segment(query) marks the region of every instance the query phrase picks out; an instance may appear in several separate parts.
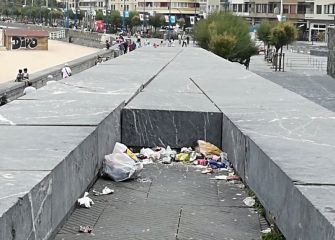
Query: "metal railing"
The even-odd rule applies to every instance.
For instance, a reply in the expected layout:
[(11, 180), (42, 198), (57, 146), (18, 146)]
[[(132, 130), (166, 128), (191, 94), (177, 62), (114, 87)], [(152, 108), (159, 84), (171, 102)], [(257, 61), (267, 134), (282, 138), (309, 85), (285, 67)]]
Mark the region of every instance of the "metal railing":
[(49, 39), (53, 39), (51, 40), (58, 39), (62, 39), (66, 37), (65, 30), (58, 30), (60, 31), (50, 32), (49, 33)]
[(300, 70), (298, 69), (305, 70), (312, 70), (323, 71), (327, 71), (327, 60), (325, 59), (320, 59), (313, 57), (307, 56), (305, 57), (290, 57), (286, 58), (286, 67), (292, 70)]

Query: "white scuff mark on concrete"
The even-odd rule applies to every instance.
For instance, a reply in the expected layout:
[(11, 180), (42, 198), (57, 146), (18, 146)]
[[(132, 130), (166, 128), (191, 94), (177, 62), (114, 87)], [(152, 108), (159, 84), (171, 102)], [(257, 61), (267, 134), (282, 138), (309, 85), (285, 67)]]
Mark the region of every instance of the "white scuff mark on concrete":
[(27, 194), (29, 192), (27, 191), (23, 191), (25, 192), (21, 192), (9, 195), (2, 197), (0, 197), (0, 200), (6, 199), (7, 198), (14, 197)]
[(1, 115), (0, 116), (0, 122), (9, 123), (7, 124), (13, 125), (17, 125), (15, 123)]
[(56, 91), (51, 94), (57, 95), (67, 93), (64, 91)]
[(12, 174), (6, 173), (8, 174), (4, 174), (0, 176), (4, 178), (7, 179), (14, 179), (14, 175)]
[(31, 234), (34, 234), (35, 239), (34, 237), (35, 240), (36, 238), (37, 240), (35, 223), (34, 214), (33, 202), (32, 199), (31, 192), (28, 193), (28, 198), (30, 203), (31, 211), (32, 224), (32, 228), (28, 236), (28, 240), (30, 238)]

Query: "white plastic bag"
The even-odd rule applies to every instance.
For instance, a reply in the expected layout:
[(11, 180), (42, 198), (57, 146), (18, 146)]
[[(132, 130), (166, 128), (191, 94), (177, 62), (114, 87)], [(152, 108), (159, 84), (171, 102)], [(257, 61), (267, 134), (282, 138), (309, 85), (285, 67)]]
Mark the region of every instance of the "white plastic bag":
[(126, 145), (122, 144), (123, 143), (116, 142), (113, 150), (113, 153), (125, 153), (127, 149), (128, 149)]
[(80, 206), (83, 206), (87, 208), (90, 208), (94, 203), (92, 199), (88, 197), (88, 194), (90, 193), (86, 192), (85, 192), (83, 197), (78, 199), (79, 200), (77, 200)]
[(138, 177), (143, 167), (142, 163), (138, 162), (136, 162), (132, 159), (125, 153), (113, 153), (105, 156), (105, 160), (103, 166), (103, 173), (109, 177), (113, 180), (117, 182), (124, 181), (128, 179), (130, 179)]

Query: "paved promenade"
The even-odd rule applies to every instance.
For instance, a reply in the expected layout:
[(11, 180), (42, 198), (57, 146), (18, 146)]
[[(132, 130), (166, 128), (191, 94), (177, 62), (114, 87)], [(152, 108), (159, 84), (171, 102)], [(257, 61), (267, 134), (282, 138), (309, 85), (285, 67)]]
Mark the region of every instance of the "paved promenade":
[(0, 71), (0, 83), (7, 82), (15, 79), (18, 71), (18, 69), (28, 68), (28, 72), (31, 74), (45, 69), (54, 66), (88, 55), (99, 51), (101, 49), (90, 48), (82, 46), (59, 41), (53, 40), (49, 40), (49, 50), (45, 51), (28, 50), (10, 51), (0, 51), (0, 57), (1, 67), (2, 71)]
[(326, 74), (326, 66), (327, 58), (309, 55), (305, 54), (293, 53), (286, 51), (286, 60), (289, 66), (285, 65), (285, 72), (274, 72), (274, 70), (270, 68), (272, 66), (264, 61), (264, 55), (255, 56), (251, 59), (250, 70), (251, 71), (277, 84), (302, 96), (332, 111), (335, 111), (335, 80)]

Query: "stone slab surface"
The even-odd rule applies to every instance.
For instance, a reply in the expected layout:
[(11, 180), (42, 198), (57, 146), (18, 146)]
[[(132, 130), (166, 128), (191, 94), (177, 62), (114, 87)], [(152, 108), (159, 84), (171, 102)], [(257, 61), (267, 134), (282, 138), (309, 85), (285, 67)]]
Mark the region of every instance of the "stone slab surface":
[[(97, 204), (90, 209), (77, 208), (74, 213), (59, 232), (55, 239), (59, 240), (80, 239), (153, 239), (215, 239), (258, 240), (260, 236), (260, 228), (258, 215), (254, 209), (238, 206), (221, 206), (222, 195), (232, 199), (237, 196), (236, 200), (241, 205), (246, 193), (234, 184), (224, 184), (208, 179), (212, 176), (202, 175), (195, 167), (182, 165), (172, 166), (160, 165), (146, 165), (141, 177), (153, 181), (144, 183), (133, 181), (116, 183), (109, 180), (99, 179), (90, 191), (91, 194), (93, 189), (100, 190), (107, 186), (115, 190), (114, 195), (99, 196), (91, 196)], [(78, 226), (88, 224), (94, 227), (93, 234), (78, 234)], [(220, 191), (221, 197), (217, 193)]]
[[(216, 61), (217, 57), (204, 54), (201, 59), (210, 64), (209, 70), (216, 74), (205, 80), (205, 74), (196, 72), (193, 79), (208, 96), (221, 109), (225, 116), (223, 120), (223, 130), (227, 125), (229, 129), (224, 130), (225, 142), (229, 141), (237, 143), (239, 138), (244, 146), (234, 148), (229, 150), (233, 161), (245, 161), (239, 167), (245, 175), (245, 181), (257, 194), (266, 208), (270, 210), (277, 220), (282, 231), (288, 239), (316, 239), (316, 232), (320, 233), (317, 239), (330, 239), (334, 230), (334, 225), (331, 221), (324, 225), (325, 229), (321, 231), (318, 227), (310, 228), (310, 222), (302, 215), (293, 216), (296, 211), (314, 210), (313, 205), (309, 208), (301, 209), (297, 203), (304, 204), (304, 201), (310, 205), (313, 198), (302, 199), (296, 192), (296, 184), (310, 184), (314, 185), (333, 184), (335, 179), (331, 177), (333, 170), (334, 140), (332, 127), (335, 114), (309, 101), (304, 98), (258, 76), (237, 65), (233, 65), (229, 68), (220, 68), (225, 61)], [(189, 64), (197, 64), (196, 55), (188, 51), (187, 56), (191, 54)], [(297, 233), (295, 224), (290, 223), (292, 219), (302, 230)], [(235, 155), (236, 151), (243, 151), (244, 147), (244, 153)], [(320, 215), (316, 219), (325, 219)], [(238, 137), (242, 133), (245, 137)]]
[[(53, 127), (53, 128), (42, 126), (38, 127), (24, 126), (18, 127), (4, 126), (0, 126), (0, 147), (1, 151), (0, 162), (0, 171), (50, 171), (53, 169), (90, 134), (94, 131), (94, 127)], [(5, 190), (1, 190), (2, 194)]]
[(158, 145), (167, 146), (174, 148), (179, 148), (185, 146), (193, 146), (195, 141), (199, 139), (203, 139), (219, 146), (221, 145), (221, 121), (222, 123), (221, 113), (215, 112), (202, 112), (180, 111), (170, 110), (172, 111), (160, 110), (132, 109), (124, 109), (122, 113), (122, 142), (129, 146), (144, 146), (153, 147)]

